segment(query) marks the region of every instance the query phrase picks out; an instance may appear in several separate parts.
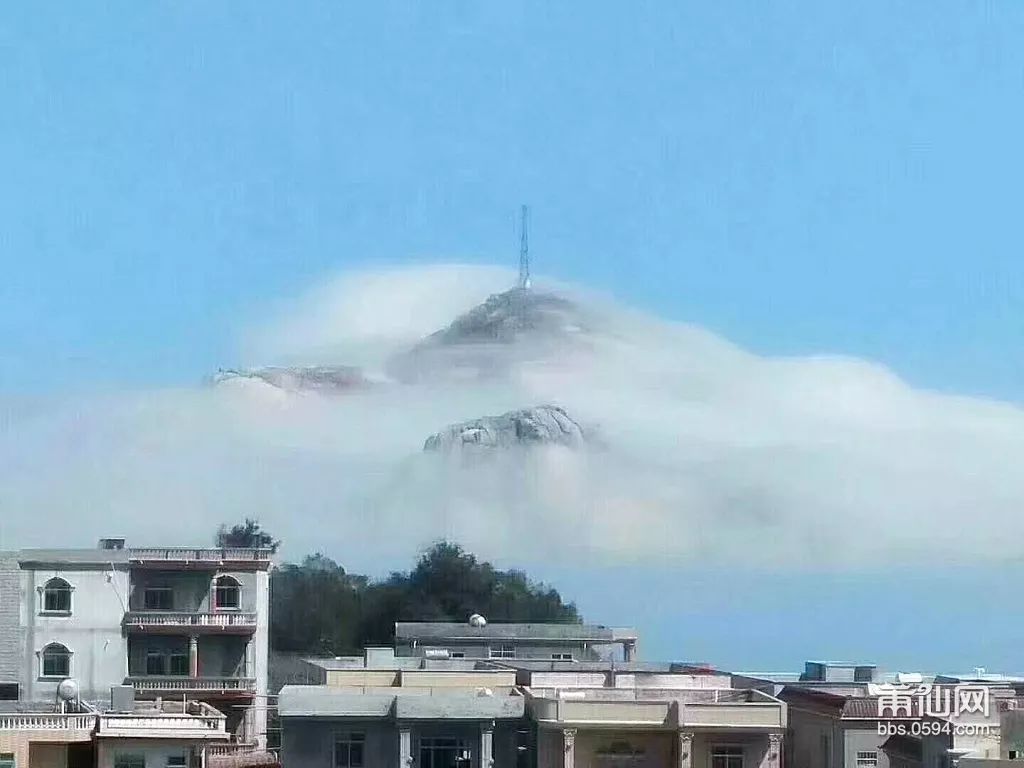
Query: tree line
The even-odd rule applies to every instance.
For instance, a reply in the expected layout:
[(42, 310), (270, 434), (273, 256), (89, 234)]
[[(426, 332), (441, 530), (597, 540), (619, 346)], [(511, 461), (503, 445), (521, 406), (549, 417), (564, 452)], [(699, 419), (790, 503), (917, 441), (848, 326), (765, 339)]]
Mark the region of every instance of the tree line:
[[(581, 623), (582, 619), (573, 603), (564, 601), (556, 589), (531, 579), (525, 572), (516, 569), (499, 570), (450, 541), (439, 541), (422, 553), (410, 571), (396, 571), (381, 580), (350, 572), (323, 553), (310, 554), (297, 563), (285, 563), (270, 572), (270, 624), (271, 646), (275, 651), (333, 655), (353, 654), (370, 645), (392, 645), (395, 621), (466, 621), (471, 614), (480, 613), (492, 621)], [(276, 552), (281, 543), (262, 528), (257, 520), (247, 519), (242, 524), (220, 527), (215, 538), (218, 547), (263, 547)]]

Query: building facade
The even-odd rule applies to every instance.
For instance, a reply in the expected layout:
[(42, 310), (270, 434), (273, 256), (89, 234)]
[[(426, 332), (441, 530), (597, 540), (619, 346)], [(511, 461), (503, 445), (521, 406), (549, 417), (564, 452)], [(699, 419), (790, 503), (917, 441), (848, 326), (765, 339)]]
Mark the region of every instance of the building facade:
[(387, 657), (378, 649), (368, 653), (361, 668), (348, 658), (314, 662), (325, 670), (320, 686), (285, 686), (279, 698), (279, 712), (283, 730), (282, 764), (317, 768), (384, 768), (395, 765), (422, 768), (743, 768), (779, 768), (787, 707), (780, 701), (760, 691), (733, 688), (730, 675), (682, 665), (593, 662), (446, 659)]
[[(0, 642), (12, 647), (0, 662), (0, 691), (4, 698), (32, 702), (54, 701), (59, 684), (69, 677), (77, 682), (83, 702), (105, 702), (113, 686), (132, 685), (139, 698), (195, 699), (209, 704), (225, 714), (227, 731), (241, 741), (265, 745), (269, 638), (269, 585), (270, 551), (253, 549), (125, 548), (123, 540), (107, 539), (91, 550), (25, 550), (0, 560), (0, 586), (15, 597), (0, 614)], [(17, 616), (8, 608), (15, 604)]]
[(395, 627), (395, 653), (400, 656), (417, 656), (476, 659), (587, 661), (612, 658), (629, 662), (637, 660), (637, 632), (629, 628), (612, 628), (601, 625), (558, 623), (493, 623), (471, 622), (396, 622)]

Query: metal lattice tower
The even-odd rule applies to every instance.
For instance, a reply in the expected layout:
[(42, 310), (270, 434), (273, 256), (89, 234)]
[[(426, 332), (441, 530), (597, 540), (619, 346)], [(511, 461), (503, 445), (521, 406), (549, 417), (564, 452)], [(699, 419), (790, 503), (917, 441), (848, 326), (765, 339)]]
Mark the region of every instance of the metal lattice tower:
[(529, 253), (528, 246), (528, 208), (524, 203), (521, 207), (520, 236), (521, 234), (518, 288), (524, 290), (530, 287)]

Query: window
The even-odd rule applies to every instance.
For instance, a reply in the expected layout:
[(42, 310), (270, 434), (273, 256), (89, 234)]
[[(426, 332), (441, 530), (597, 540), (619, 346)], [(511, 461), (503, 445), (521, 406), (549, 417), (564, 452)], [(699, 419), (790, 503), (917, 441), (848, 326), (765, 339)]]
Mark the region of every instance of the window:
[(189, 654), (181, 652), (172, 652), (169, 656), (169, 665), (168, 674), (175, 676), (187, 676), (189, 673)]
[(161, 586), (155, 587), (147, 587), (144, 591), (144, 608), (147, 610), (173, 610), (173, 590), (169, 587)]
[(856, 754), (856, 764), (857, 768), (876, 768), (878, 764), (877, 752), (873, 751), (858, 751)]
[(183, 754), (179, 754), (175, 755), (171, 755), (167, 757), (166, 768), (188, 768), (188, 763), (187, 756)]
[(56, 642), (45, 647), (41, 654), (41, 673), (43, 677), (54, 677), (65, 678), (70, 677), (70, 668), (71, 652), (64, 646)]
[(711, 768), (743, 768), (744, 764), (744, 752), (742, 747), (730, 746), (718, 746), (713, 748), (712, 755)]
[(0, 753), (0, 768), (15, 768), (15, 761), (13, 753)]
[(418, 768), (468, 768), (471, 764), (471, 751), (466, 741), (456, 737), (421, 737), (420, 742), (420, 762)]
[(146, 675), (163, 675), (167, 674), (164, 654), (160, 651), (150, 651), (146, 653)]
[(573, 657), (571, 653), (552, 653), (551, 656), (552, 660), (561, 661), (572, 661)]
[(214, 595), (214, 607), (217, 609), (238, 609), (240, 606), (240, 596), (241, 586), (238, 580), (230, 576), (220, 576), (215, 580)]
[(503, 658), (516, 659), (516, 650), (514, 645), (510, 644), (502, 644), (498, 646), (493, 646), (489, 648), (489, 658)]
[(451, 652), (450, 654), (450, 658), (465, 658), (465, 652)]
[(0, 701), (17, 701), (19, 698), (19, 683), (0, 683)]
[(144, 755), (135, 753), (122, 753), (116, 755), (114, 759), (114, 768), (146, 768)]
[(335, 741), (334, 764), (335, 768), (363, 768), (364, 762), (365, 733), (346, 733), (337, 735)]
[(71, 600), (72, 588), (69, 583), (60, 578), (52, 578), (45, 585), (43, 591), (43, 612), (47, 613), (70, 614), (71, 610)]

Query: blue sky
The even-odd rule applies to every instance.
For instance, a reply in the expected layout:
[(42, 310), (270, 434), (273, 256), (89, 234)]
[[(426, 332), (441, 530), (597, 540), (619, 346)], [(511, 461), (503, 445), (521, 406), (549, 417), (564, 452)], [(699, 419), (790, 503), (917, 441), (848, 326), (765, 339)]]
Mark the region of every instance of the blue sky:
[(844, 352), (879, 360), (921, 386), (1022, 400), (1024, 381), (1019, 345), (1024, 291), (1019, 184), (1023, 174), (1024, 6), (1014, 3), (586, 3), (417, 3), (329, 3), (119, 3), (43, 14), (28, 6), (9, 10), (0, 21), (0, 168), (0, 251), (5, 269), (0, 291), (0, 389), (12, 392), (130, 383), (190, 382), (237, 358), (237, 330), (274, 301), (350, 265), (440, 258), (490, 262), (515, 258), (511, 222), (518, 202), (531, 202), (537, 267), (548, 274), (596, 287), (663, 316), (700, 323), (754, 349), (769, 353)]
[[(1024, 402), (1024, 270), (1020, 184), (1024, 176), (1024, 3), (781, 2), (478, 3), (114, 3), (42, 13), (34, 6), (9, 8), (0, 21), (0, 393), (16, 396), (126, 387), (192, 384), (218, 367), (257, 361), (240, 360), (239, 338), (272, 307), (341, 270), (372, 265), (458, 261), (515, 264), (514, 216), (520, 201), (532, 204), (532, 241), (538, 272), (595, 288), (663, 317), (695, 323), (764, 354), (848, 353), (881, 362), (918, 387)], [(943, 621), (933, 582), (921, 574), (853, 582), (698, 578), (708, 604), (670, 613), (676, 631), (691, 621), (709, 631), (685, 634), (689, 656), (754, 664), (797, 663), (802, 655), (845, 654), (856, 618), (882, 593), (889, 615), (901, 614), (900, 590), (927, 607), (905, 615), (901, 639)], [(595, 619), (607, 595), (612, 619), (627, 622), (631, 601), (608, 592), (612, 574), (554, 573)], [(767, 651), (736, 632), (749, 609), (729, 597), (739, 590), (780, 609)], [(984, 649), (973, 635), (952, 633), (933, 651), (934, 663), (969, 666)], [(1006, 583), (1002, 572), (942, 583), (957, 604)], [(659, 622), (660, 606), (636, 606), (657, 636), (648, 647), (670, 656), (679, 643)], [(861, 637), (866, 654), (890, 653), (890, 628), (874, 625)], [(665, 578), (632, 573), (649, 594), (664, 594)], [(804, 588), (827, 615), (799, 603)], [(786, 644), (790, 623), (804, 640)], [(994, 660), (1012, 662), (1009, 643)]]

